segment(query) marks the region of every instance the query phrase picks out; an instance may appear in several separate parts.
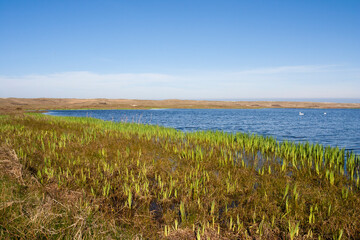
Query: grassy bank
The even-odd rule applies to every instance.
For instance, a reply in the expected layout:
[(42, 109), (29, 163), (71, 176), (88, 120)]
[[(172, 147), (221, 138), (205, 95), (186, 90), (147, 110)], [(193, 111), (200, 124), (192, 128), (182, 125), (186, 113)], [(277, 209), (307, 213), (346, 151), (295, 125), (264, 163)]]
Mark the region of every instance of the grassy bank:
[(359, 157), (340, 149), (308, 144), (280, 143), (274, 139), (240, 133), (204, 132), (185, 133), (167, 128), (137, 124), (106, 122), (90, 118), (53, 117), (36, 114), (0, 116), (1, 167), (4, 173), (1, 179), (0, 237), (9, 238), (98, 238), (203, 239), (278, 239), (360, 239), (360, 226)]

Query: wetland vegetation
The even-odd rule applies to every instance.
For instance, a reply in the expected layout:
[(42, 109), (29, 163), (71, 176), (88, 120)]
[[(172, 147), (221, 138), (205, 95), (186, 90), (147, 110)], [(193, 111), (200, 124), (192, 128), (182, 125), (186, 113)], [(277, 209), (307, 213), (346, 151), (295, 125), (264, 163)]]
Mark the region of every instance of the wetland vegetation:
[(55, 117), (32, 113), (24, 115), (0, 115), (1, 168), (4, 173), (1, 177), (0, 238), (57, 238), (186, 239), (360, 239), (360, 203), (359, 156), (341, 149), (307, 143), (279, 142), (274, 138), (248, 134), (202, 131), (185, 133), (171, 128), (133, 123), (118, 123), (90, 118)]

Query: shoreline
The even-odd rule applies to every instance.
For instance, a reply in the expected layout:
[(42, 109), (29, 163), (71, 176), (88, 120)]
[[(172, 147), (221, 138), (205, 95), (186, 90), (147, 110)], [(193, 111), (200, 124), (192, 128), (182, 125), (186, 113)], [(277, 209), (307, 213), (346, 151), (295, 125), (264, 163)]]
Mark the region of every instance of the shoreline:
[(104, 109), (167, 109), (171, 108), (180, 109), (248, 109), (271, 108), (287, 108), (310, 109), (356, 109), (360, 108), (360, 103), (342, 103), (320, 102), (302, 102), (280, 101), (218, 101), (196, 100), (180, 100), (176, 99), (160, 100), (147, 100), (125, 99), (81, 99), (59, 98), (0, 98), (0, 112), (22, 112), (32, 110), (46, 110), (78, 110), (82, 109), (87, 110)]
[[(0, 116), (0, 135), (4, 143), (0, 145), (0, 168), (4, 174), (0, 176), (0, 180), (5, 187), (0, 199), (7, 204), (0, 222), (4, 225), (4, 237), (12, 238), (22, 232), (25, 239), (37, 234), (38, 238), (75, 238), (80, 230), (83, 238), (103, 238), (133, 239), (140, 233), (143, 238), (172, 239), (195, 239), (194, 231), (200, 232), (202, 227), (204, 238), (217, 239), (238, 239), (253, 238), (280, 239), (291, 235), (289, 228), (298, 226), (299, 236), (306, 236), (310, 233), (325, 239), (335, 238), (339, 231), (344, 233), (346, 238), (357, 238), (360, 228), (359, 222), (353, 219), (360, 214), (358, 206), (360, 202), (358, 169), (360, 160), (355, 154), (349, 155), (337, 148), (323, 148), (319, 145), (295, 145), (289, 142), (278, 143), (276, 139), (255, 135), (206, 132), (184, 134), (174, 129), (148, 125), (139, 125), (107, 122), (86, 118), (60, 118), (41, 115), (16, 115)], [(83, 225), (77, 219), (92, 219)], [(337, 228), (324, 228), (324, 222)], [(259, 161), (259, 152), (267, 161)], [(324, 161), (318, 161), (319, 156), (324, 157)], [(248, 233), (247, 226), (253, 230)], [(36, 229), (41, 229), (41, 236)]]

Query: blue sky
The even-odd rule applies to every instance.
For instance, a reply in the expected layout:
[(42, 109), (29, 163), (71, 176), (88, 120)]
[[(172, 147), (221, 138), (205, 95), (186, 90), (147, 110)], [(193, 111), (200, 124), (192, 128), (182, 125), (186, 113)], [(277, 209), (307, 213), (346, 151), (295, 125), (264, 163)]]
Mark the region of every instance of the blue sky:
[(0, 0), (0, 97), (51, 97), (165, 99), (169, 98), (192, 99), (327, 98), (360, 98), (360, 1), (303, 0), (299, 1), (286, 0), (218, 1), (155, 1), (149, 0), (119, 1), (54, 1)]

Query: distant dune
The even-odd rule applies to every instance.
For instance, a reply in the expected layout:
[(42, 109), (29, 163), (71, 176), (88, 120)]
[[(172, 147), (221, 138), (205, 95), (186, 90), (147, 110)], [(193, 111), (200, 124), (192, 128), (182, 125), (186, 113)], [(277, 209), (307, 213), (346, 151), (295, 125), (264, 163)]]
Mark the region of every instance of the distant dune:
[(337, 103), (315, 102), (301, 102), (279, 101), (215, 101), (193, 100), (179, 100), (175, 99), (163, 100), (141, 100), (119, 99), (85, 99), (53, 98), (0, 98), (0, 111), (12, 111), (35, 110), (58, 109), (137, 109), (160, 108), (205, 108), (254, 108), (322, 108), (326, 109), (333, 108), (360, 108), (360, 103)]

